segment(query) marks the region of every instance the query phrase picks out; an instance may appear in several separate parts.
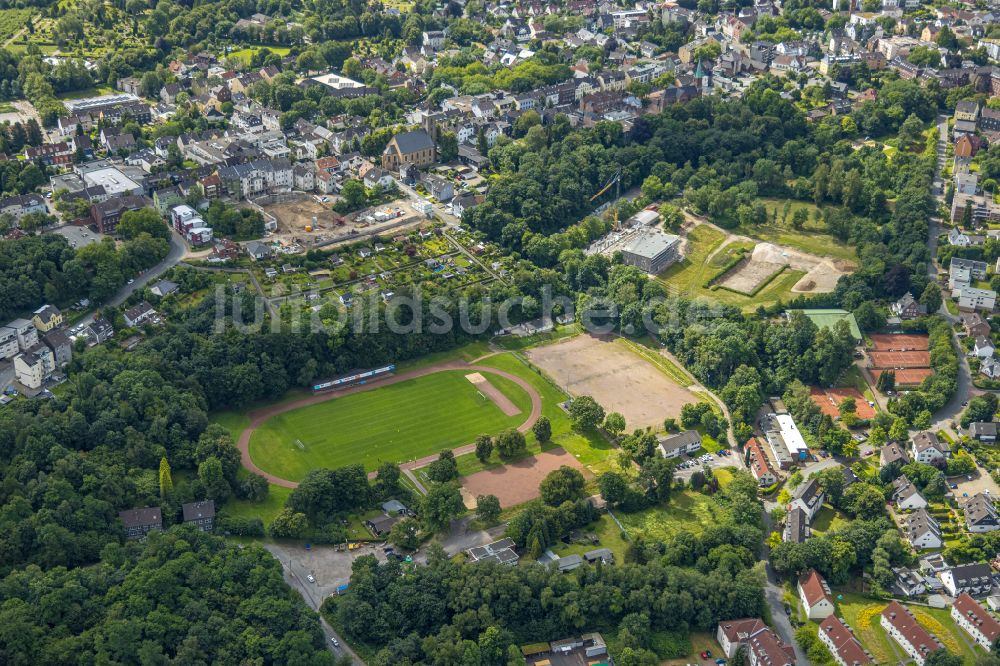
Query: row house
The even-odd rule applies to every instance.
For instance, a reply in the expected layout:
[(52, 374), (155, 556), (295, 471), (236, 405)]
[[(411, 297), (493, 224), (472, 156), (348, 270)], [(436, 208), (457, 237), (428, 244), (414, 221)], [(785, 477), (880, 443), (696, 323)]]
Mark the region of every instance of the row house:
[(52, 144), (43, 144), (37, 147), (29, 146), (25, 148), (25, 159), (38, 162), (46, 166), (68, 165), (72, 162), (74, 151), (70, 143), (65, 141)]
[(794, 666), (796, 662), (793, 647), (784, 643), (773, 630), (757, 617), (720, 622), (715, 636), (726, 658), (731, 660), (741, 648), (745, 649), (748, 663), (752, 666)]
[(882, 627), (904, 650), (915, 661), (918, 666), (924, 666), (926, 660), (929, 655), (944, 648), (943, 644), (934, 636), (920, 625), (913, 614), (905, 607), (897, 601), (892, 601), (882, 612), (880, 622)]
[(106, 235), (113, 235), (124, 213), (130, 211), (137, 211), (152, 205), (152, 201), (145, 196), (137, 195), (127, 195), (108, 199), (91, 205), (91, 218), (97, 227), (99, 232)]
[(968, 633), (978, 645), (988, 652), (992, 651), (994, 643), (1000, 636), (1000, 623), (985, 609), (968, 594), (963, 592), (956, 599), (951, 609), (950, 614), (956, 624)]
[(873, 658), (862, 646), (849, 627), (839, 618), (831, 614), (820, 623), (818, 634), (820, 640), (828, 649), (836, 662), (840, 666), (865, 666), (875, 663)]

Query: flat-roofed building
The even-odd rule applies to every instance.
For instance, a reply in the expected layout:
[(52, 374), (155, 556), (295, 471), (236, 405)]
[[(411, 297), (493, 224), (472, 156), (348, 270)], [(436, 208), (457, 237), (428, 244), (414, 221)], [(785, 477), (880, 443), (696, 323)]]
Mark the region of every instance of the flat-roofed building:
[(622, 258), (625, 265), (635, 266), (650, 274), (659, 274), (669, 266), (680, 259), (680, 239), (677, 235), (668, 234), (655, 229), (641, 231), (632, 239), (625, 244), (622, 249)]

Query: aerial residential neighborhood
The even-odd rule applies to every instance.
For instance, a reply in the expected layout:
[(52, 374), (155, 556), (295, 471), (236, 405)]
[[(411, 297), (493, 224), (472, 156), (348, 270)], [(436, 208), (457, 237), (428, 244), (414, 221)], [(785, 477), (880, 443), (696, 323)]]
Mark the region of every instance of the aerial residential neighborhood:
[(1000, 355), (1000, 6), (990, 0), (510, 1), (343, 3), (37, 1), (0, 7), (0, 601), (2, 664), (363, 664), (765, 666), (1000, 665)]

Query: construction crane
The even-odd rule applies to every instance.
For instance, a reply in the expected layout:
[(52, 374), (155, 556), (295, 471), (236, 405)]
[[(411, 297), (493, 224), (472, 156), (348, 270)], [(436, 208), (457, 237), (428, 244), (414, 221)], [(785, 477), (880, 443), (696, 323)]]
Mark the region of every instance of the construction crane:
[[(620, 191), (621, 169), (618, 169), (605, 186), (589, 199), (590, 202), (593, 202), (604, 194), (613, 186), (616, 188), (614, 201), (617, 202), (620, 197)], [(617, 231), (619, 227), (618, 212), (618, 207), (615, 205), (613, 215), (613, 228)]]

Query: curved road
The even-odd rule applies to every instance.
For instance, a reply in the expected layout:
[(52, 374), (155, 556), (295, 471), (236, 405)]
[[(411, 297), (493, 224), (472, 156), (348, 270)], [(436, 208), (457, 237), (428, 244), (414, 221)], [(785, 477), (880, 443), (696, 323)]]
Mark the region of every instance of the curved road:
[[(184, 257), (187, 249), (185, 244), (177, 232), (171, 229), (170, 248), (168, 254), (163, 260), (135, 278), (132, 284), (126, 284), (112, 297), (98, 307), (115, 307), (122, 304), (129, 296), (179, 263)], [(85, 326), (91, 324), (95, 319), (96, 308), (77, 323)]]
[[(303, 407), (324, 402), (344, 396), (402, 382), (442, 371), (458, 370), (498, 375), (513, 382), (527, 392), (531, 400), (531, 410), (527, 418), (517, 429), (521, 432), (525, 432), (531, 428), (541, 415), (541, 397), (533, 386), (521, 377), (505, 371), (490, 367), (466, 363), (462, 361), (452, 361), (409, 371), (381, 380), (330, 393), (320, 394), (287, 403), (272, 406), (250, 412), (250, 424), (241, 432), (237, 445), (240, 451), (243, 466), (250, 471), (263, 477), (273, 484), (289, 488), (297, 487), (298, 483), (268, 473), (258, 468), (251, 459), (249, 451), (249, 442), (254, 431), (264, 422), (274, 416)], [(400, 468), (404, 471), (417, 469), (433, 462), (438, 456), (434, 454), (420, 459), (401, 463)], [(457, 456), (473, 452), (475, 448), (474, 442), (453, 449), (453, 453)]]

